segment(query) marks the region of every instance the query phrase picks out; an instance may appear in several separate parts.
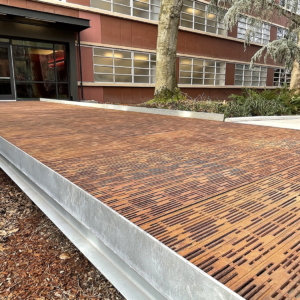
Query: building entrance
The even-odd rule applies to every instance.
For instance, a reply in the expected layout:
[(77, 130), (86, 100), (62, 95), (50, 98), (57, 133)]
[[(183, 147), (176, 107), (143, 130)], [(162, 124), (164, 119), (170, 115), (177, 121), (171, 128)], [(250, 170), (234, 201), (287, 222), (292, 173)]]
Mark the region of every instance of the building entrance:
[(1, 45), (0, 43), (0, 99), (1, 101), (6, 100), (14, 100), (15, 98), (15, 93), (13, 76), (12, 61), (11, 57), (10, 46), (8, 45)]
[(66, 45), (62, 44), (39, 41), (12, 39), (5, 39), (0, 37), (0, 100), (19, 100), (46, 98), (57, 99), (69, 99), (69, 70), (67, 55), (68, 51)]

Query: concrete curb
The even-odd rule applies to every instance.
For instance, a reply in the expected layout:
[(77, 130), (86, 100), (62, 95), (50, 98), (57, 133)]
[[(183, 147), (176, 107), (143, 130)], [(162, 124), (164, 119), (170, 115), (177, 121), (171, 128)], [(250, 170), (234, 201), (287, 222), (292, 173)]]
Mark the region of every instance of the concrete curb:
[(225, 119), (225, 122), (232, 122), (236, 123), (243, 122), (243, 123), (253, 121), (261, 121), (280, 120), (289, 120), (300, 119), (300, 115), (298, 116), (262, 116), (246, 117), (228, 118)]
[(224, 114), (197, 112), (184, 111), (164, 109), (150, 108), (141, 107), (127, 106), (108, 104), (92, 103), (84, 102), (80, 102), (61, 100), (57, 100), (47, 99), (41, 98), (40, 101), (64, 104), (75, 105), (81, 106), (98, 108), (116, 110), (132, 112), (144, 113), (153, 114), (172, 116), (188, 118), (202, 119), (214, 121), (224, 121)]

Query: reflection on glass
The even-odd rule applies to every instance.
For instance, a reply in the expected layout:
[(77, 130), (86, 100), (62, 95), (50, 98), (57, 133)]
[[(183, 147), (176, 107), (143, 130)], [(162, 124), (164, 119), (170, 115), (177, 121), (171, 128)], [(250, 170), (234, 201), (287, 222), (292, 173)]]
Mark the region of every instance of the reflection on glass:
[[(69, 98), (68, 73), (66, 46), (61, 44), (49, 44), (40, 42), (24, 41), (13, 41), (12, 51), (13, 55), (17, 97), (20, 98), (56, 98), (65, 99)], [(41, 49), (46, 47), (47, 45), (49, 49)], [(20, 46), (21, 43), (24, 46)]]
[[(68, 80), (67, 60), (66, 57), (66, 47), (63, 45), (55, 45), (55, 61), (56, 65), (57, 81), (60, 82), (67, 82)], [(53, 67), (53, 65), (49, 64), (50, 67)], [(50, 62), (51, 61), (47, 62), (50, 63)]]
[(50, 98), (55, 99), (56, 97), (56, 85), (52, 83), (27, 83), (17, 82), (16, 85), (17, 98)]
[(69, 97), (69, 91), (68, 84), (58, 84), (58, 98), (61, 99), (68, 99)]
[(12, 90), (11, 92), (10, 73), (8, 56), (8, 48), (4, 47), (0, 47), (0, 94), (3, 95), (7, 95), (11, 94)]
[(0, 42), (3, 43), (9, 43), (9, 39), (4, 38), (0, 38)]
[(49, 43), (39, 42), (32, 41), (20, 40), (12, 40), (12, 44), (15, 45), (28, 46), (33, 47), (46, 48), (53, 49), (53, 44)]
[(33, 48), (25, 47), (13, 46), (13, 52), (15, 73), (15, 77), (17, 81), (55, 81), (54, 65), (48, 62), (53, 62), (53, 50), (49, 50)]

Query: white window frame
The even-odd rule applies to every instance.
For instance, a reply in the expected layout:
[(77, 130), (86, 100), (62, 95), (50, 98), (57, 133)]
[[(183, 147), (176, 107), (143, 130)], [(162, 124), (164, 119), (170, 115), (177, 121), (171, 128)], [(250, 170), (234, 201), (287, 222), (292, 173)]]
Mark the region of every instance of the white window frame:
[[(160, 3), (159, 4), (159, 5), (155, 2), (159, 2), (161, 1), (159, 0), (148, 0), (148, 4), (144, 1), (136, 0), (129, 0), (129, 5), (122, 4), (121, 1), (111, 0), (91, 0), (91, 7), (98, 8), (109, 11), (114, 12), (116, 12), (125, 15), (142, 18), (143, 19), (154, 20), (158, 21), (159, 14), (160, 8)], [(121, 13), (117, 11), (114, 10), (114, 5), (118, 6), (123, 7), (129, 8), (130, 12), (129, 14)], [(106, 9), (93, 4), (94, 2), (97, 3), (108, 3), (110, 7), (110, 9)], [(136, 7), (134, 7), (135, 2), (136, 3), (140, 3), (143, 5), (148, 5), (148, 9), (144, 9)], [(135, 10), (142, 12), (144, 12), (147, 17), (143, 17), (135, 15)]]
[[(198, 1), (194, 1), (190, 0), (193, 4), (193, 6), (190, 6), (184, 3), (186, 2), (183, 0), (183, 6), (184, 6), (188, 7), (191, 11), (190, 13), (185, 11), (182, 11), (180, 17), (180, 26), (187, 28), (190, 28), (196, 30), (212, 33), (220, 35), (227, 36), (227, 32), (225, 29), (224, 24), (222, 21), (218, 20), (215, 21), (215, 26), (212, 26), (208, 24), (209, 19), (208, 16), (210, 14), (214, 15), (214, 14), (208, 11), (208, 6), (206, 3)], [(199, 11), (199, 10), (204, 12), (205, 13), (205, 17), (200, 17), (204, 19), (204, 24), (196, 22), (197, 14), (196, 16), (195, 11)], [(202, 10), (198, 8), (196, 8), (196, 4), (201, 4), (205, 6), (205, 10)], [(203, 25), (205, 29), (203, 30), (202, 30), (195, 28), (195, 24)], [(192, 23), (192, 27), (184, 26), (182, 23), (184, 22), (190, 22)], [(215, 32), (209, 31), (208, 28), (216, 28)], [(189, 15), (191, 19), (192, 20), (185, 19), (185, 15)]]
[[(263, 23), (261, 28), (255, 28), (254, 26), (255, 31), (252, 31), (251, 35), (250, 40), (251, 42), (255, 42), (261, 44), (267, 44), (270, 40), (270, 31), (271, 27), (268, 23)], [(245, 39), (246, 33), (247, 30), (251, 28), (251, 25), (248, 23), (249, 17), (241, 17), (238, 22), (238, 31), (237, 38), (240, 39)], [(257, 42), (256, 39), (260, 39)]]
[[(251, 86), (260, 87), (264, 87), (266, 86), (267, 78), (268, 67), (258, 66), (254, 66), (254, 69), (250, 70), (250, 65), (244, 64), (235, 64), (235, 80), (234, 85), (236, 85), (246, 87), (253, 87)], [(249, 85), (245, 85), (246, 80), (245, 79), (245, 74), (246, 70), (248, 72), (249, 70), (250, 74), (250, 83)], [(261, 75), (262, 70), (266, 72), (266, 76), (265, 78), (261, 76)], [(258, 79), (255, 79), (254, 76), (253, 72), (258, 72)], [(258, 85), (254, 85), (253, 83), (254, 81), (258, 81)], [(237, 74), (237, 70), (242, 72), (242, 74)], [(242, 84), (237, 84), (238, 81), (242, 81)], [(262, 80), (266, 80), (263, 83)], [(247, 77), (249, 77), (248, 74)], [(238, 77), (241, 76), (243, 77)]]
[[(287, 72), (284, 68), (274, 68), (273, 85), (273, 86), (282, 87), (285, 83), (289, 86), (290, 85), (291, 77), (291, 72)], [(278, 78), (277, 75), (275, 78), (276, 71), (277, 69), (277, 74), (279, 74)], [(274, 80), (277, 79), (277, 81)], [(278, 83), (280, 84), (275, 84)]]
[[(118, 49), (102, 47), (93, 47), (93, 67), (94, 75), (98, 74), (105, 75), (113, 75), (113, 81), (99, 81), (94, 79), (95, 82), (110, 83), (140, 83), (135, 81), (135, 77), (144, 77), (148, 76), (148, 82), (141, 82), (140, 84), (155, 84), (156, 64), (156, 53), (152, 53), (130, 50)], [(119, 57), (115, 57), (115, 51), (120, 52), (122, 51), (130, 53), (130, 58), (122, 58), (122, 59), (131, 61), (131, 67), (115, 66), (115, 59), (119, 59)], [(139, 61), (134, 59), (135, 54), (139, 54), (144, 55), (148, 55), (148, 68), (143, 68), (135, 67), (134, 64), (135, 61)], [(126, 76), (131, 76), (131, 81), (116, 81), (116, 76), (123, 76), (122, 74), (116, 74), (116, 68), (131, 69), (130, 74), (123, 74)], [(95, 57), (112, 58), (113, 64), (109, 65), (99, 64), (95, 63)], [(99, 55), (95, 54), (95, 49), (100, 49), (105, 50), (112, 51), (112, 55), (111, 57)], [(113, 67), (113, 73), (98, 72), (95, 67)], [(139, 70), (137, 69), (148, 70), (148, 75), (139, 75), (135, 74), (135, 70)], [(155, 63), (155, 67), (152, 67), (153, 63)], [(155, 60), (152, 58), (155, 57)]]
[[(225, 86), (226, 74), (226, 62), (214, 60), (209, 60), (200, 58), (180, 57), (179, 64), (179, 84), (186, 85), (195, 85), (204, 86), (208, 85), (210, 86), (212, 84), (205, 84), (205, 75), (208, 74), (213, 74), (210, 72), (206, 72), (206, 62), (214, 62), (214, 76), (213, 81), (214, 79), (214, 84), (211, 86), (216, 86), (216, 81), (217, 80), (221, 80), (216, 78), (218, 74), (219, 75), (223, 75), (224, 77), (224, 82), (221, 86)], [(202, 60), (203, 62), (202, 83), (203, 84), (195, 83), (194, 84), (194, 80), (198, 80), (201, 78), (194, 78), (193, 75), (194, 71), (193, 70), (194, 64), (194, 60)], [(181, 72), (185, 72), (185, 70), (180, 70), (181, 65), (190, 65), (191, 67), (191, 77), (187, 77), (181, 76)], [(217, 73), (217, 68), (216, 64), (218, 63), (223, 63), (225, 64), (224, 69), (224, 73)], [(183, 64), (181, 60), (191, 60), (191, 64)], [(190, 79), (190, 83), (183, 83), (182, 84), (181, 79)], [(206, 78), (209, 79), (213, 79), (211, 78)], [(220, 84), (217, 85), (218, 86), (220, 86)], [(208, 66), (211, 67), (213, 66)]]
[(287, 33), (289, 31), (285, 28), (277, 27), (277, 31), (276, 38), (278, 40), (284, 38), (284, 37)]
[[(299, 14), (300, 14), (300, 1), (298, 0), (280, 0), (279, 3), (279, 5), (283, 7), (285, 9), (294, 13)], [(291, 9), (293, 5), (296, 5), (292, 8), (294, 9)]]

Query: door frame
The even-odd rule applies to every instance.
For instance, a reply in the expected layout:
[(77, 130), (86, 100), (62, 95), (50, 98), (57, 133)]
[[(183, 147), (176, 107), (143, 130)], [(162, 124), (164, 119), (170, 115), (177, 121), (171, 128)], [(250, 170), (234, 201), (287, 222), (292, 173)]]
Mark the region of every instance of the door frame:
[(11, 90), (11, 94), (7, 95), (0, 95), (0, 102), (8, 100), (9, 101), (16, 101), (15, 81), (14, 74), (13, 64), (11, 44), (1, 43), (0, 43), (0, 47), (3, 48), (7, 48), (8, 50), (8, 58), (10, 74)]

